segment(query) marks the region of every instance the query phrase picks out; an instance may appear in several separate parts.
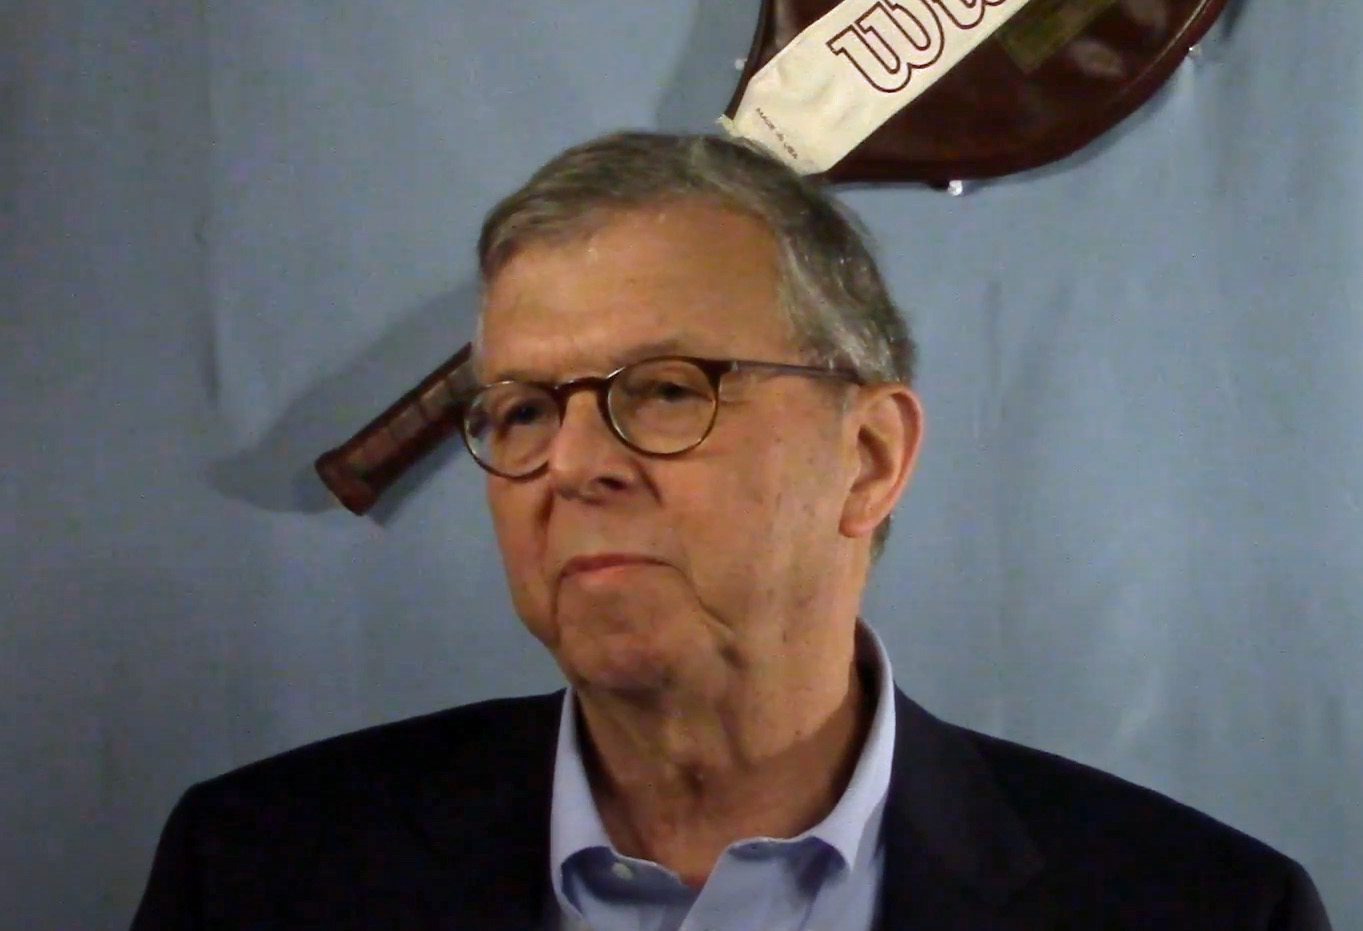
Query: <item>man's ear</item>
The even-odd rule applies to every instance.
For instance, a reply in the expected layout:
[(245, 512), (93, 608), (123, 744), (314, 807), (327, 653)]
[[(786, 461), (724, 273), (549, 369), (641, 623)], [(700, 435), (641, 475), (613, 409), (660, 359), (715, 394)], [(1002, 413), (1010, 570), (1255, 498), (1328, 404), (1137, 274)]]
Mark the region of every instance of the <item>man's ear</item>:
[(839, 526), (840, 533), (848, 537), (869, 536), (893, 508), (912, 474), (923, 430), (923, 412), (919, 400), (912, 390), (900, 383), (884, 383), (863, 388), (849, 412), (849, 428), (854, 429), (858, 467), (848, 492)]

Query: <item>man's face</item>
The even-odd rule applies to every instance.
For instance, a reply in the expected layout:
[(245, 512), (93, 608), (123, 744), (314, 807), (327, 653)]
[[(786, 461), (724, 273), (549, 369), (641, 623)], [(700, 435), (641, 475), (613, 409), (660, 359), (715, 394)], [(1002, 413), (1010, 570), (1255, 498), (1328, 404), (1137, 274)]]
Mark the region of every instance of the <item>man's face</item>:
[[(516, 609), (532, 633), (548, 647), (574, 686), (647, 694), (675, 686), (722, 692), (735, 672), (754, 670), (813, 645), (834, 601), (845, 598), (838, 572), (854, 543), (839, 534), (839, 519), (856, 462), (855, 435), (844, 424), (836, 392), (857, 390), (799, 377), (741, 374), (725, 376), (715, 428), (700, 446), (673, 459), (632, 452), (610, 433), (589, 390), (572, 394), (545, 471), (525, 480), (486, 477), (490, 508)], [(776, 253), (772, 238), (757, 221), (704, 204), (683, 203), (618, 214), (593, 233), (568, 242), (531, 245), (516, 255), (488, 286), (484, 308), (479, 375), (484, 382), (514, 377), (551, 382), (606, 373), (632, 361), (663, 354), (801, 362), (777, 303)]]

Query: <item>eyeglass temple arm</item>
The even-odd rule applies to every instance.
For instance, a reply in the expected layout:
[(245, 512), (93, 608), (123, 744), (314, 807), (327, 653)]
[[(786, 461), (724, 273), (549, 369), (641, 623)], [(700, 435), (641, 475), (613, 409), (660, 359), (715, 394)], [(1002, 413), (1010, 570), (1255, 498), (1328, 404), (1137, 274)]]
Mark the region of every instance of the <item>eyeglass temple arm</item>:
[(473, 345), (467, 344), (341, 445), (325, 452), (315, 460), (314, 466), (323, 483), (349, 511), (357, 515), (364, 515), (391, 485), (458, 429), (462, 412), (460, 390), (473, 382), (467, 367)]

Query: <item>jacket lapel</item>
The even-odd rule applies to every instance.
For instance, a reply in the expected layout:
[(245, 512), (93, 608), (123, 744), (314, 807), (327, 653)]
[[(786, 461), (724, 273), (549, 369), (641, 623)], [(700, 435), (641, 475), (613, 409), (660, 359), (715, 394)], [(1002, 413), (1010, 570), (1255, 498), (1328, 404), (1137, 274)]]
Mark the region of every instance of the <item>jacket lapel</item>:
[(896, 688), (896, 727), (894, 759), (884, 822), (885, 853), (880, 926), (883, 931), (950, 931), (954, 929), (1026, 929), (1046, 927), (1031, 910), (1027, 919), (1007, 908), (1012, 897), (1043, 870), (1042, 856), (1000, 790), (991, 772), (964, 732), (937, 720)]
[(506, 714), (490, 713), (475, 734), (451, 735), (446, 747), (432, 746), (431, 759), (446, 761), (411, 793), (409, 811), (433, 849), (437, 875), (436, 893), (425, 883), (426, 894), (435, 896), (430, 911), (440, 917), (440, 927), (454, 931), (495, 927), (512, 931), (544, 927), (545, 911), (553, 897), (548, 875), (550, 814), (555, 750), (563, 691), (544, 696), (508, 701)]

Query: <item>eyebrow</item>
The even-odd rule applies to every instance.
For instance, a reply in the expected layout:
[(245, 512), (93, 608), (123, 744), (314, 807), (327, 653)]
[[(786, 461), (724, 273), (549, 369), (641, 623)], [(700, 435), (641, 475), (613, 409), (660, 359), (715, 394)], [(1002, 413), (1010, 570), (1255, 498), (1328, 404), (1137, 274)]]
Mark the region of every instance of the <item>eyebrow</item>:
[[(687, 349), (691, 341), (678, 337), (671, 337), (636, 345), (608, 358), (607, 371), (613, 371), (621, 367), (644, 359), (667, 355), (694, 354)], [(544, 377), (543, 373), (522, 369), (507, 369), (498, 372), (487, 380), (489, 384), (501, 381), (552, 382), (554, 379)]]

